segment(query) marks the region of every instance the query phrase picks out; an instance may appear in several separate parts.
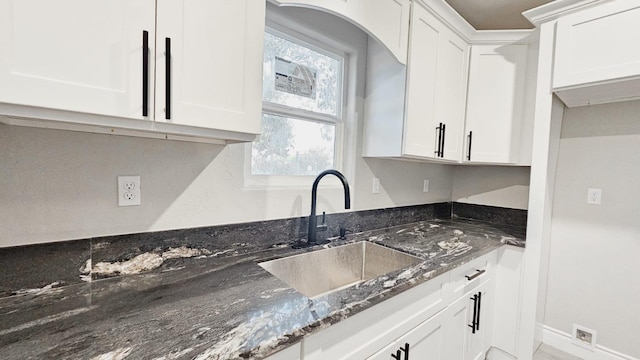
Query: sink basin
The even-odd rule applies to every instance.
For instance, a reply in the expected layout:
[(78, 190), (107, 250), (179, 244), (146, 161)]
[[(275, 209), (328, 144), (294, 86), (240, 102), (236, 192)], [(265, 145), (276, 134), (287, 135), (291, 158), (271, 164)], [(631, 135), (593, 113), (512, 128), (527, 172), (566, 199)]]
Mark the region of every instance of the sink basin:
[(366, 241), (355, 243), (260, 263), (260, 266), (306, 296), (312, 298), (366, 281), (393, 271), (409, 267), (423, 261), (420, 258)]

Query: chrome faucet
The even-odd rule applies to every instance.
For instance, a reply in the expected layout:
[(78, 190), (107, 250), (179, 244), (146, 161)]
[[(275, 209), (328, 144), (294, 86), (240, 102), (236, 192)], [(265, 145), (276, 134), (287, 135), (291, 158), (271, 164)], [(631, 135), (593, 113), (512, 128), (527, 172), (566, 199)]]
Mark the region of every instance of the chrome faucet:
[(348, 183), (343, 174), (336, 170), (325, 170), (317, 176), (312, 186), (311, 211), (308, 222), (308, 227), (307, 246), (312, 246), (317, 244), (317, 232), (318, 228), (326, 229), (326, 225), (324, 222), (324, 212), (323, 215), (323, 224), (319, 226), (317, 224), (316, 209), (318, 184), (323, 177), (327, 175), (335, 175), (341, 182), (344, 189), (345, 209), (350, 209), (350, 192)]

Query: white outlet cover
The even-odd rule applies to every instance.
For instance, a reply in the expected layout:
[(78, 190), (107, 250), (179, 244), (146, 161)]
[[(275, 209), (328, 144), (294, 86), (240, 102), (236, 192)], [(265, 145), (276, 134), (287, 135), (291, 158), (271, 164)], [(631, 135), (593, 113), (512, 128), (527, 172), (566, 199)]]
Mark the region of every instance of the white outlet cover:
[(424, 179), (423, 186), (423, 192), (427, 193), (429, 190), (429, 181), (428, 179)]
[(140, 180), (140, 176), (118, 176), (118, 206), (136, 206), (141, 205), (141, 195)]
[(589, 188), (587, 192), (587, 204), (598, 205), (602, 204), (601, 203), (602, 195), (602, 190), (598, 188)]
[(378, 194), (380, 191), (380, 182), (379, 178), (374, 177), (373, 179), (372, 186), (372, 193), (374, 194)]

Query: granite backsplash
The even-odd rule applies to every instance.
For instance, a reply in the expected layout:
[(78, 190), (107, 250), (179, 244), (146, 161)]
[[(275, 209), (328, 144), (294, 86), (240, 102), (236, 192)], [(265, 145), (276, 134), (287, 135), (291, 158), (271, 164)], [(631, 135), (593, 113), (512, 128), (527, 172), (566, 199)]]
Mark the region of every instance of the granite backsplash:
[[(307, 217), (293, 218), (187, 229), (101, 237), (52, 243), (5, 248), (0, 248), (0, 263), (3, 270), (0, 274), (0, 298), (28, 292), (37, 292), (44, 288), (57, 287), (89, 282), (101, 278), (152, 271), (159, 271), (182, 266), (186, 259), (200, 256), (215, 257), (225, 257), (256, 252), (279, 247), (287, 247), (306, 236)], [(318, 233), (319, 237), (336, 237), (341, 226), (349, 232), (356, 233), (426, 220), (457, 218), (481, 221), (507, 228), (515, 234), (523, 235), (526, 228), (526, 211), (487, 206), (448, 202), (330, 214), (326, 215), (327, 231)]]

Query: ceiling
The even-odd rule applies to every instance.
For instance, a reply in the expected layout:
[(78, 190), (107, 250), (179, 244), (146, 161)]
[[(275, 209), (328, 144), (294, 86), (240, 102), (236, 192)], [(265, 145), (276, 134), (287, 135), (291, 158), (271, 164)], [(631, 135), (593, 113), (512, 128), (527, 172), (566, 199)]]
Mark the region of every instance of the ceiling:
[(524, 11), (550, 2), (553, 0), (444, 0), (451, 6), (477, 30), (521, 29), (529, 29), (534, 26), (525, 18), (520, 14)]

